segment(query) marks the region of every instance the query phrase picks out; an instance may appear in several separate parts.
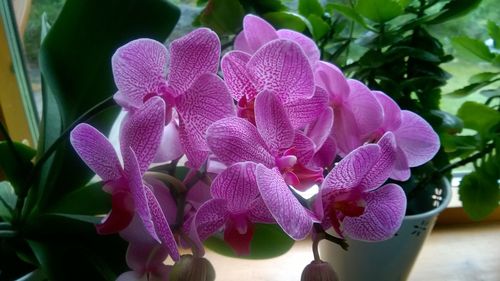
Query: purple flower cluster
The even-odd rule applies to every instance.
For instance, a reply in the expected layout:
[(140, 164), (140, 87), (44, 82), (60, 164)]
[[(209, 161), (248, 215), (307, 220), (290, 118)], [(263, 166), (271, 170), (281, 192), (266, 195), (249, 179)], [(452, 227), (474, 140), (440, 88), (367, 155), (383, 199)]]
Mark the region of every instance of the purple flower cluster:
[[(133, 271), (122, 275), (121, 280), (137, 280), (146, 275), (161, 279), (169, 270), (162, 262), (169, 255), (174, 261), (179, 259), (178, 244), (190, 244), (203, 253), (202, 241), (222, 230), (225, 240), (239, 254), (249, 253), (255, 223), (278, 224), (292, 239), (301, 240), (311, 233), (313, 224), (318, 222), (325, 230), (331, 228), (338, 237), (374, 241), (388, 239), (398, 230), (405, 212), (406, 199), (402, 188), (395, 184), (383, 184), (389, 179), (408, 180), (411, 168), (429, 161), (439, 149), (439, 139), (428, 123), (412, 112), (400, 109), (392, 99), (383, 93), (371, 90), (357, 80), (347, 79), (337, 67), (321, 60), (318, 48), (310, 38), (290, 30), (276, 30), (265, 21), (249, 14), (244, 19), (242, 32), (235, 38), (234, 49), (220, 58), (220, 43), (216, 34), (208, 29), (198, 29), (171, 43), (168, 50), (160, 43), (147, 39), (135, 40), (118, 49), (112, 59), (113, 72), (118, 91), (114, 97), (127, 113), (120, 130), (120, 147), (122, 162), (109, 141), (91, 125), (80, 124), (71, 133), (71, 143), (82, 159), (103, 181), (105, 191), (112, 195), (112, 210), (97, 227), (99, 234), (120, 233), (130, 244), (126, 260)], [(170, 227), (177, 223), (179, 203), (161, 180), (148, 171), (154, 163), (175, 162), (184, 155), (191, 172), (182, 180), (189, 183), (200, 170), (207, 171), (213, 181), (199, 181), (190, 188), (182, 207), (183, 220), (173, 233)], [(319, 187), (319, 192), (308, 207), (301, 203), (295, 190), (304, 191), (314, 186)]]

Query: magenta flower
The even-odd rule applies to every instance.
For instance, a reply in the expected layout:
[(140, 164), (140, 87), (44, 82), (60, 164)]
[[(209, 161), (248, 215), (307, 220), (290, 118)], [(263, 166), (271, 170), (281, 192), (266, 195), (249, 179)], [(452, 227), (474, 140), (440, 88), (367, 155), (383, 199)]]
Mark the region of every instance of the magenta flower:
[(287, 29), (282, 29), (277, 31), (267, 22), (259, 17), (249, 14), (244, 17), (243, 22), (243, 31), (236, 36), (233, 49), (245, 52), (252, 55), (268, 42), (278, 39), (285, 39), (290, 40), (300, 45), (304, 53), (310, 61), (312, 66), (313, 64), (320, 59), (320, 51), (312, 39), (298, 32)]
[(294, 128), (300, 128), (315, 120), (327, 105), (328, 97), (324, 90), (314, 86), (314, 78), (311, 66), (308, 61), (300, 46), (294, 42), (289, 40), (280, 39), (269, 42), (252, 55), (239, 51), (233, 51), (226, 54), (221, 61), (221, 67), (226, 84), (233, 97), (238, 103), (238, 115), (254, 123), (255, 119), (254, 106), (255, 98), (261, 91), (268, 90), (274, 92), (283, 105), (286, 112)]
[(403, 181), (409, 180), (410, 174), (410, 167), (420, 166), (433, 158), (440, 148), (440, 144), (439, 137), (429, 124), (423, 118), (412, 112), (407, 110), (401, 110), (394, 100), (382, 92), (377, 91), (373, 91), (373, 93), (383, 108), (384, 117), (382, 123), (379, 128), (372, 133), (371, 139), (377, 141), (386, 132), (393, 132), (396, 142), (396, 160), (394, 169), (390, 176), (393, 179)]
[(220, 161), (227, 165), (248, 161), (260, 164), (256, 169), (257, 184), (262, 198), (279, 225), (283, 228), (288, 235), (297, 240), (305, 238), (312, 226), (312, 220), (310, 214), (298, 201), (289, 189), (288, 184), (304, 189), (309, 187), (313, 183), (322, 182), (322, 169), (309, 166), (314, 153), (314, 144), (302, 133), (294, 129), (286, 114), (283, 106), (274, 93), (268, 91), (264, 91), (256, 97), (255, 106), (255, 116), (256, 126), (244, 119), (235, 117), (220, 120), (211, 125), (207, 131), (207, 142), (211, 150)]
[(273, 223), (274, 220), (260, 196), (255, 176), (256, 164), (251, 162), (240, 162), (232, 165), (216, 177), (211, 187), (211, 191), (213, 198), (202, 205), (196, 214), (190, 226), (191, 237), (200, 245), (202, 241), (224, 227), (224, 240), (234, 249), (237, 254), (242, 255), (249, 254), (250, 248), (250, 243), (253, 236), (253, 223)]
[[(159, 96), (166, 102), (166, 125), (172, 118), (172, 109), (175, 108), (179, 116), (179, 126), (170, 127), (169, 130), (178, 130), (178, 137), (191, 167), (198, 168), (202, 166), (208, 157), (208, 150), (204, 137), (206, 129), (211, 123), (222, 118), (234, 115), (234, 104), (223, 81), (216, 75), (220, 53), (220, 43), (216, 34), (208, 29), (202, 28), (194, 31), (183, 37), (172, 42), (170, 46), (170, 60), (167, 50), (161, 43), (148, 39), (141, 39), (135, 40), (118, 49), (112, 57), (113, 72), (118, 91), (114, 99), (127, 110), (134, 112), (146, 101), (152, 97)], [(176, 157), (179, 153), (163, 153), (164, 157)], [(166, 137), (176, 137), (176, 131), (166, 135)], [(168, 76), (166, 69), (168, 61)]]
[(383, 116), (382, 109), (376, 98), (368, 88), (359, 81), (351, 79), (346, 79), (340, 70), (334, 65), (324, 62), (318, 62), (315, 69), (315, 77), (316, 85), (325, 89), (329, 96), (329, 102), (334, 112), (334, 121), (332, 135), (336, 142), (340, 156), (344, 156), (356, 148), (362, 145), (364, 140), (375, 130), (379, 127), (382, 122)]
[(322, 217), (323, 227), (327, 230), (331, 225), (338, 236), (342, 237), (347, 236), (356, 240), (375, 241), (384, 240), (392, 237), (400, 226), (405, 213), (406, 205), (406, 199), (405, 194), (401, 187), (395, 184), (388, 184), (380, 186), (386, 181), (393, 169), (396, 155), (394, 135), (389, 132), (384, 135), (377, 144), (366, 144), (353, 151), (340, 161), (327, 176), (321, 186), (319, 194), (315, 203), (315, 211)]
[(159, 144), (164, 123), (165, 105), (162, 99), (158, 98), (149, 99), (135, 114), (128, 115), (125, 119), (120, 132), (120, 145), (123, 158), (123, 169), (114, 149), (108, 139), (97, 130), (88, 124), (80, 124), (72, 130), (70, 139), (74, 148), (82, 159), (103, 181), (105, 190), (112, 194), (112, 210), (101, 224), (97, 225), (97, 231), (102, 234), (116, 233), (126, 228), (132, 220), (135, 213), (139, 216), (147, 232), (152, 238), (165, 246), (174, 259), (178, 259), (179, 255), (174, 238), (159, 204), (150, 188), (143, 182), (142, 177), (153, 159)]

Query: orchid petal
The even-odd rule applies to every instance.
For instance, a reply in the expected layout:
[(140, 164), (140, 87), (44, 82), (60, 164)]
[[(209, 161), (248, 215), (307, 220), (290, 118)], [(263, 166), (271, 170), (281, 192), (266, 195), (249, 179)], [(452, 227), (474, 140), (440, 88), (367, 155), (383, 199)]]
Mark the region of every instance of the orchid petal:
[(340, 104), (344, 99), (348, 97), (350, 91), (349, 86), (345, 77), (340, 69), (334, 65), (323, 61), (320, 61), (315, 64), (314, 74), (316, 85), (326, 90), (330, 98), (330, 102), (333, 102), (335, 104)]
[(349, 107), (355, 117), (358, 128), (358, 132), (361, 137), (366, 137), (381, 126), (383, 121), (383, 111), (381, 106), (367, 86), (356, 80), (348, 79), (348, 83), (350, 88), (350, 94), (348, 100)]
[(147, 272), (161, 267), (168, 255), (167, 249), (161, 247), (161, 244), (155, 243), (147, 243), (135, 242), (133, 241), (129, 243), (126, 254), (126, 261), (128, 266), (132, 269), (137, 272)]
[(382, 124), (382, 128), (386, 131), (391, 131), (395, 130), (400, 127), (401, 123), (401, 110), (397, 103), (394, 100), (384, 93), (379, 91), (372, 91), (375, 97), (383, 108), (384, 119)]
[(104, 235), (109, 234), (113, 234), (123, 230), (130, 224), (134, 216), (134, 201), (132, 197), (128, 191), (120, 191), (122, 190), (112, 193), (112, 208), (111, 212), (107, 215), (101, 223), (96, 225), (96, 229), (98, 234)]
[(124, 108), (129, 111), (133, 111), (132, 112), (142, 105), (142, 102), (134, 102), (134, 100), (132, 100), (127, 96), (123, 94), (119, 91), (117, 91), (113, 96), (114, 101), (123, 108)]
[(211, 188), (211, 192), (214, 198), (226, 199), (227, 205), (227, 210), (232, 213), (237, 213), (246, 212), (250, 207), (250, 205), (257, 196), (259, 196), (259, 191), (255, 177), (256, 164), (252, 162), (235, 163), (216, 177), (213, 182)]
[(127, 177), (129, 188), (134, 200), (135, 211), (141, 219), (144, 225), (146, 230), (155, 240), (160, 241), (155, 231), (154, 226), (148, 206), (148, 202), (146, 197), (145, 190), (142, 180), (142, 176), (140, 171), (138, 162), (135, 154), (131, 147), (124, 150), (124, 167), (125, 173)]
[(344, 156), (346, 155), (363, 144), (362, 138), (359, 133), (357, 124), (354, 113), (352, 112), (350, 108), (340, 107), (334, 110), (334, 125), (333, 129), (334, 133), (333, 135), (337, 144), (340, 156)]
[(332, 137), (328, 137), (320, 148), (316, 152), (313, 157), (312, 164), (317, 167), (328, 168), (332, 165), (335, 159), (336, 155), (337, 147), (335, 142), (333, 138)]
[(167, 126), (164, 127), (162, 136), (159, 147), (155, 156), (153, 160), (154, 163), (158, 163), (167, 162), (176, 159), (180, 158), (184, 153), (180, 140), (179, 132), (175, 122), (169, 122)]
[(358, 240), (371, 241), (379, 241), (391, 238), (399, 228), (405, 215), (406, 205), (406, 199), (405, 194), (401, 187), (395, 184), (387, 184), (376, 190), (365, 194), (366, 205), (364, 214), (358, 217), (345, 217), (343, 223), (343, 229), (345, 234), (351, 238)]
[(296, 240), (304, 239), (311, 232), (313, 221), (306, 210), (295, 197), (289, 189), (282, 177), (277, 168), (271, 170), (260, 164), (257, 167), (257, 183), (263, 200), (281, 228), (292, 238)]
[(296, 149), (295, 154), (297, 157), (297, 161), (302, 164), (305, 165), (309, 164), (309, 163), (313, 157), (314, 153), (314, 144), (311, 139), (306, 136), (302, 131), (298, 130), (296, 130), (294, 140), (292, 146)]
[(224, 75), (224, 79), (230, 92), (235, 100), (239, 100), (245, 96), (249, 100), (253, 99), (257, 95), (257, 91), (254, 86), (247, 70), (246, 65), (250, 59), (250, 55), (240, 51), (232, 51), (223, 56), (221, 63), (221, 68)]
[(312, 70), (308, 60), (300, 46), (293, 42), (288, 40), (275, 40), (266, 44), (255, 53), (247, 64), (247, 68), (258, 91), (269, 90), (277, 94), (278, 98), (285, 104), (293, 100), (309, 98), (313, 96), (314, 92), (314, 80)]
[(122, 177), (122, 168), (117, 155), (112, 145), (106, 137), (95, 128), (82, 122), (73, 129), (70, 135), (70, 140), (73, 147), (81, 158), (88, 166), (93, 171), (99, 176), (101, 177), (104, 182), (115, 181)]
[(256, 126), (259, 133), (265, 141), (270, 151), (273, 155), (277, 155), (278, 151), (282, 148), (288, 148), (292, 144), (294, 137), (294, 130), (286, 114), (282, 104), (276, 97), (273, 92), (267, 91), (263, 91), (256, 97), (255, 106), (255, 116)]
[(338, 163), (327, 176), (322, 184), (321, 189), (340, 191), (347, 191), (358, 186), (365, 176), (380, 157), (380, 147), (375, 144), (367, 144), (355, 150), (349, 154)]
[(258, 163), (262, 163), (269, 167), (274, 167), (274, 158), (269, 152), (264, 141), (259, 134), (255, 126), (246, 120), (238, 117), (230, 117), (218, 121), (211, 125), (207, 131), (207, 143), (213, 153), (218, 157), (220, 161), (228, 165), (238, 162), (250, 161)]
[[(159, 203), (164, 214), (169, 224), (174, 224), (176, 219), (177, 205), (168, 187), (160, 180), (151, 175), (147, 174), (143, 177), (146, 183), (146, 186), (152, 190), (155, 197)], [(188, 197), (191, 193), (192, 189), (191, 189), (188, 195)]]
[(159, 147), (164, 127), (165, 113), (165, 103), (160, 97), (153, 97), (146, 102), (141, 108), (133, 113), (128, 113), (123, 123), (120, 133), (120, 143), (122, 154), (126, 154), (129, 147), (131, 147), (137, 157), (141, 175), (146, 171), (153, 160)]
[(291, 101), (285, 104), (285, 109), (294, 128), (301, 128), (317, 119), (320, 114), (324, 111), (328, 104), (328, 95), (326, 91), (320, 87), (316, 87), (314, 94), (311, 98), (299, 99)]
[(399, 147), (397, 147), (396, 152), (396, 157), (395, 164), (393, 170), (390, 175), (390, 178), (400, 181), (405, 181), (409, 179), (411, 175), (411, 171), (405, 154), (403, 150)]
[(207, 159), (209, 151), (206, 141), (206, 131), (209, 126), (216, 121), (226, 117), (236, 116), (235, 110), (233, 102), (223, 81), (217, 75), (209, 73), (206, 73), (198, 77), (193, 84), (184, 94), (177, 97), (176, 102), (180, 120), (180, 124), (179, 129), (180, 139), (191, 167), (196, 168), (200, 168)]
[(167, 220), (158, 202), (153, 193), (149, 188), (145, 188), (145, 192), (155, 229), (162, 244), (168, 251), (170, 255), (174, 261), (178, 261), (180, 257), (176, 243), (174, 237), (170, 228)]
[(248, 44), (248, 43), (245, 36), (245, 32), (243, 31), (236, 35), (236, 36), (234, 40), (234, 50), (238, 50), (249, 54), (252, 54), (253, 52)]
[(116, 281), (150, 281), (147, 279), (147, 275), (141, 275), (140, 273), (133, 271), (128, 271), (121, 274), (117, 277)]
[(170, 45), (171, 58), (170, 65), (170, 71), (168, 75), (168, 85), (175, 91), (174, 95), (178, 95), (186, 91), (196, 79), (200, 75), (207, 72), (212, 73), (216, 73), (218, 68), (218, 62), (220, 54), (220, 42), (218, 37), (212, 30), (205, 28), (199, 28), (180, 38), (173, 41)]
[(201, 243), (203, 241), (222, 228), (228, 219), (229, 217), (229, 213), (226, 207), (226, 200), (222, 199), (212, 199), (203, 204), (198, 211), (192, 221), (192, 224), (190, 230), (190, 236), (194, 243), (198, 244), (199, 250), (203, 252), (203, 247)]
[(409, 166), (413, 167), (421, 165), (433, 158), (438, 151), (440, 147), (439, 137), (428, 123), (421, 117), (411, 111), (403, 110), (401, 113), (401, 126), (394, 132), (397, 144), (405, 153)]
[(255, 52), (265, 44), (270, 41), (278, 39), (278, 36), (275, 29), (266, 21), (256, 16), (248, 14), (244, 17), (243, 22), (243, 31), (245, 35), (246, 41), (251, 51)]
[(391, 132), (387, 132), (380, 140), (378, 144), (380, 148), (380, 156), (379, 158), (370, 169), (361, 182), (361, 186), (363, 187), (364, 191), (370, 191), (377, 188), (381, 185), (387, 180), (393, 169), (395, 161), (396, 155), (396, 145), (394, 136)]
[(276, 223), (276, 221), (273, 216), (270, 212), (266, 205), (261, 196), (260, 196), (253, 200), (253, 201), (250, 206), (250, 208), (248, 214), (250, 221), (257, 223), (265, 223), (269, 224), (272, 223)]
[(334, 122), (334, 115), (332, 107), (326, 107), (323, 111), (315, 121), (306, 127), (305, 131), (307, 136), (312, 140), (315, 146), (317, 152), (323, 145), (326, 140), (330, 135)]
[(166, 66), (168, 58), (166, 47), (159, 42), (149, 39), (138, 39), (128, 43), (117, 50), (112, 57), (112, 63), (113, 75), (119, 92), (127, 98), (131, 104), (138, 106), (142, 104), (145, 96), (151, 93), (159, 94), (161, 88), (165, 85)]
[(320, 59), (320, 52), (317, 46), (314, 41), (310, 38), (298, 32), (292, 30), (286, 29), (282, 29), (277, 31), (278, 37), (281, 39), (287, 39), (295, 42), (301, 46), (304, 52), (308, 58), (312, 65)]

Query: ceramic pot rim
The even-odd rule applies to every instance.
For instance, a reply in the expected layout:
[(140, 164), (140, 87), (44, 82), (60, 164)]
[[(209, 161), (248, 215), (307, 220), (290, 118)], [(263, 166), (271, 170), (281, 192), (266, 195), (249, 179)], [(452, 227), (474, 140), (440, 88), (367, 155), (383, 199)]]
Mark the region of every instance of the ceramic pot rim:
[(451, 185), (448, 179), (444, 178), (441, 181), (445, 191), (446, 191), (446, 195), (444, 199), (439, 206), (426, 212), (412, 215), (408, 215), (403, 218), (406, 220), (418, 220), (431, 217), (436, 216), (446, 208), (449, 204), (451, 200), (452, 194)]

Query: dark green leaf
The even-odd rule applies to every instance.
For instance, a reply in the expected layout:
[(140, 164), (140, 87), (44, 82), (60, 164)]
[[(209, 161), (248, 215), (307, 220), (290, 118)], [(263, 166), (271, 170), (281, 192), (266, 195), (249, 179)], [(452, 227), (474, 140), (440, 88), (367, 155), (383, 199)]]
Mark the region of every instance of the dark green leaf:
[(37, 152), (25, 144), (17, 142), (0, 141), (0, 167), (8, 180), (10, 181), (17, 195), (18, 194), (27, 192), (27, 178), (32, 171), (33, 165), (31, 161)]
[(500, 72), (483, 72), (474, 75), (470, 77), (469, 82), (470, 83), (479, 83), (488, 81), (500, 75)]
[(485, 105), (476, 102), (466, 101), (459, 109), (457, 115), (460, 118), (464, 121), (464, 127), (472, 129), (478, 132), (486, 138), (490, 134), (491, 134), (490, 130), (500, 122), (500, 112), (497, 111)]
[(271, 12), (283, 11), (288, 10), (287, 6), (286, 6), (279, 0), (240, 0), (240, 4), (241, 2), (245, 8), (245, 10), (254, 13), (254, 12), (260, 15)]
[(375, 22), (382, 23), (390, 20), (402, 14), (404, 10), (404, 8), (400, 2), (396, 0), (358, 0), (355, 8), (358, 13), (367, 18)]
[(360, 14), (355, 11), (352, 7), (343, 4), (337, 3), (329, 3), (328, 5), (327, 3), (327, 8), (337, 12), (341, 14), (345, 17), (352, 20), (357, 23), (359, 24), (366, 29), (372, 30), (372, 29), (365, 21), (360, 15)]
[(298, 13), (307, 18), (311, 15), (315, 15), (320, 18), (322, 17), (324, 12), (323, 8), (318, 0), (299, 0), (298, 3)]
[(461, 182), (459, 188), (459, 192), (460, 200), (462, 201), (464, 210), (472, 220), (480, 220), (486, 217), (498, 207), (500, 198), (500, 187), (498, 183), (500, 172), (500, 166), (498, 162), (492, 161), (491, 160), (485, 162), (475, 171), (464, 177)]
[(464, 50), (469, 53), (479, 58), (488, 62), (491, 62), (495, 56), (484, 43), (479, 40), (463, 36), (461, 37), (456, 37), (452, 39), (453, 44), (458, 48)]
[(264, 19), (270, 22), (274, 27), (279, 28), (285, 28), (294, 30), (298, 32), (303, 32), (307, 29), (311, 30), (313, 29), (308, 20), (302, 16), (298, 14), (291, 12), (274, 12), (268, 13), (263, 15)]
[(500, 27), (494, 22), (490, 20), (488, 20), (487, 27), (489, 36), (493, 39), (494, 43), (494, 47), (498, 49), (500, 48)]
[[(109, 194), (105, 193), (102, 189), (102, 183), (98, 182), (75, 190), (65, 196), (48, 209), (49, 212), (71, 214), (90, 215), (106, 214), (111, 208), (111, 199)], [(78, 205), (74, 203), (78, 201)]]
[(438, 110), (432, 110), (429, 112), (433, 115), (438, 117), (441, 121), (441, 123), (439, 127), (439, 131), (444, 132), (446, 132), (446, 134), (456, 134), (462, 131), (464, 125), (462, 120), (456, 116), (450, 113), (444, 111)]
[(440, 136), (441, 144), (444, 148), (447, 153), (454, 152), (458, 150), (462, 153), (465, 151), (474, 152), (481, 146), (480, 142), (476, 136), (464, 135), (466, 136), (458, 136), (446, 134)]
[(494, 80), (489, 80), (487, 81), (474, 83), (466, 86), (462, 88), (456, 90), (448, 94), (449, 95), (455, 97), (460, 97), (458, 98), (464, 97), (477, 91), (495, 82), (500, 80), (500, 79), (496, 79)]
[(480, 93), (481, 95), (486, 97), (489, 98), (497, 96), (500, 96), (500, 88), (496, 88), (498, 89), (494, 89), (482, 90)]
[(17, 197), (12, 187), (9, 182), (5, 181), (1, 181), (3, 182), (0, 182), (0, 216), (3, 220), (8, 221), (10, 221), (12, 217), (13, 210), (14, 210), (17, 199)]
[(465, 15), (476, 8), (480, 4), (481, 0), (452, 0), (445, 5), (444, 5), (442, 9), (442, 13), (435, 19), (429, 22), (429, 24), (437, 24), (457, 18)]
[(34, 271), (27, 274), (16, 280), (17, 281), (46, 281), (47, 279), (45, 275), (43, 273), (41, 269), (38, 269)]
[(316, 15), (312, 14), (308, 17), (308, 19), (313, 29), (312, 32), (314, 39), (317, 40), (321, 39), (324, 35), (328, 33), (330, 27), (326, 22), (322, 20), (322, 18)]
[(409, 57), (425, 61), (432, 62), (441, 62), (440, 57), (432, 53), (418, 48), (414, 48), (406, 46), (396, 46), (389, 49), (385, 54), (387, 62), (399, 58), (405, 57)]
[(236, 256), (232, 249), (221, 237), (213, 236), (205, 241), (205, 246), (210, 249), (220, 254), (233, 257), (252, 259), (265, 259), (279, 256), (287, 252), (293, 245), (294, 241), (287, 235), (276, 225), (256, 224), (253, 238), (251, 242), (250, 251), (250, 255), (246, 256)]
[[(82, 114), (100, 102), (114, 94), (116, 90), (111, 71), (111, 56), (118, 47), (133, 39), (144, 37), (156, 39), (163, 42), (170, 33), (179, 18), (179, 10), (169, 3), (161, 0), (90, 0), (86, 1), (68, 0), (56, 21), (45, 38), (40, 49), (40, 68), (43, 80), (44, 98), (43, 128), (39, 146), (41, 153), (45, 152), (61, 133), (67, 128)], [(65, 141), (55, 153), (54, 157), (46, 163), (42, 173), (37, 195), (40, 203), (49, 204), (48, 200), (56, 201), (58, 197), (85, 184), (92, 177), (92, 173), (74, 153), (68, 141)], [(105, 133), (109, 130), (117, 113), (117, 108), (98, 115), (89, 121)]]
[(210, 0), (205, 8), (201, 13), (199, 17), (200, 22), (204, 25), (214, 30), (217, 34), (221, 35), (228, 34), (233, 34), (239, 31), (242, 26), (242, 22), (245, 12), (242, 6), (238, 0)]
[(47, 215), (59, 216), (87, 223), (93, 224), (97, 224), (101, 222), (103, 218), (104, 217), (101, 217), (86, 215), (66, 214), (64, 213), (47, 213)]

